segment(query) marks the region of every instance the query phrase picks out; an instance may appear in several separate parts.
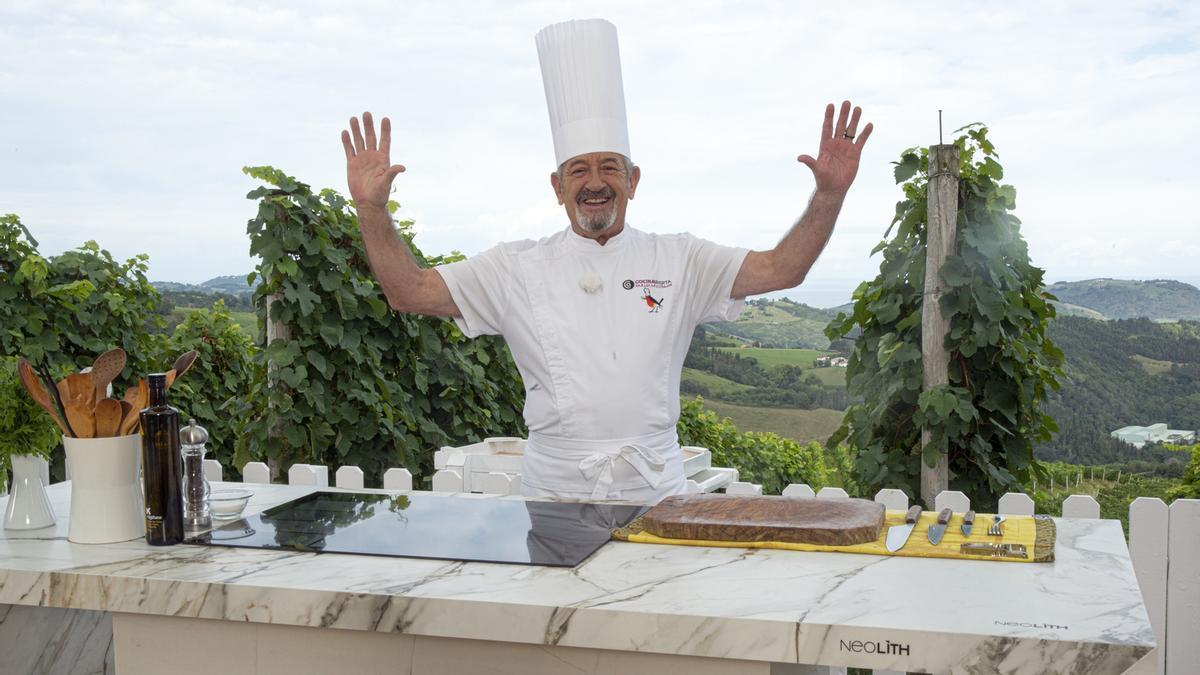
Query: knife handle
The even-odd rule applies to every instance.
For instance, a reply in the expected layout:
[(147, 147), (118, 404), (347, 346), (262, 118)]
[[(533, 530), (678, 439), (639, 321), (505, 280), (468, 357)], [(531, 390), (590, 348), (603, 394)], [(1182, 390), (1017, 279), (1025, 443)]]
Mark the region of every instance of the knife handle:
[(953, 513), (952, 508), (946, 507), (939, 512), (937, 519), (937, 524), (944, 525), (948, 524), (948, 523), (951, 518)]
[(966, 525), (973, 525), (975, 514), (974, 510), (968, 510), (963, 516), (963, 523)]
[(922, 507), (919, 505), (914, 505), (907, 510), (905, 517), (905, 524), (915, 524), (919, 518), (922, 512)]

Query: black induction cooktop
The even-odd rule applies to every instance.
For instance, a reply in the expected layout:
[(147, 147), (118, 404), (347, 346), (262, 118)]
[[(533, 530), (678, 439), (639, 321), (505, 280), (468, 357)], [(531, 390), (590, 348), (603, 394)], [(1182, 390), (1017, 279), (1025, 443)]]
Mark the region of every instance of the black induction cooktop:
[(319, 491), (220, 527), (191, 543), (222, 546), (454, 560), (558, 566), (576, 566), (609, 540), (612, 528), (624, 526), (648, 507), (640, 506), (536, 501), (418, 494), (394, 495)]

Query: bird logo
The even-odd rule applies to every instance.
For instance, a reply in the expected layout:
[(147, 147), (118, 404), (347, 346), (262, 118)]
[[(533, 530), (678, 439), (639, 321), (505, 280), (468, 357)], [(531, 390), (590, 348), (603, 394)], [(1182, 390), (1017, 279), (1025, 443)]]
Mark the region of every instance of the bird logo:
[(649, 308), (649, 313), (657, 313), (663, 305), (663, 299), (657, 299), (652, 296), (647, 288), (643, 287), (643, 299)]

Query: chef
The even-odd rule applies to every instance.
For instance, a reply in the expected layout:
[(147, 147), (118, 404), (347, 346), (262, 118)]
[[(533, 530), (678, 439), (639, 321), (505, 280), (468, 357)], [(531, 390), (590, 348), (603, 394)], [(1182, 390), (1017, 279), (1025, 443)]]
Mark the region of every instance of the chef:
[(817, 185), (805, 212), (775, 248), (761, 252), (720, 245), (686, 234), (657, 234), (634, 228), (625, 217), (638, 188), (642, 170), (631, 162), (616, 28), (599, 19), (551, 24), (536, 35), (557, 165), (549, 183), (570, 224), (544, 238), (500, 244), (468, 260), (422, 270), (396, 232), (386, 206), (394, 178), (405, 168), (390, 162), (390, 122), (384, 117), (377, 137), (371, 113), (350, 120), (350, 131), (342, 131), (350, 192), (354, 199), (371, 267), (394, 311), (452, 317), (467, 337), (497, 333), (507, 341), (526, 388), (524, 415), (529, 431), (522, 467), (523, 494), (588, 499), (622, 499), (651, 503), (686, 489), (677, 429), (681, 369), (695, 327), (701, 322), (736, 319), (746, 296), (799, 286), (829, 238), (873, 125), (858, 129), (861, 110), (843, 101), (835, 123), (832, 103), (826, 109), (818, 155), (797, 158), (812, 171)]

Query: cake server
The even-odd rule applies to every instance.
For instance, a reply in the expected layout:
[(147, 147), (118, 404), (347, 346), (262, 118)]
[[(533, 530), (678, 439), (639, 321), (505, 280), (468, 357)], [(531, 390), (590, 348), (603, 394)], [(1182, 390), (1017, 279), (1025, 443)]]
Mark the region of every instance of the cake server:
[(900, 550), (907, 542), (922, 512), (921, 505), (914, 505), (906, 512), (904, 525), (899, 525), (889, 528), (885, 539), (886, 547), (889, 551), (894, 552)]

